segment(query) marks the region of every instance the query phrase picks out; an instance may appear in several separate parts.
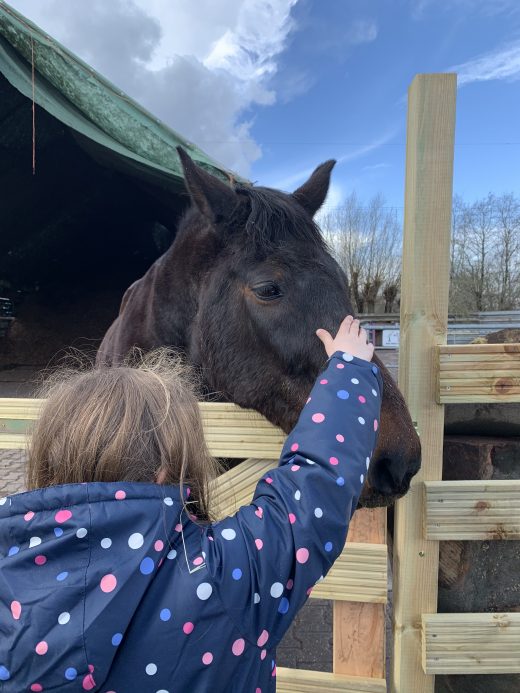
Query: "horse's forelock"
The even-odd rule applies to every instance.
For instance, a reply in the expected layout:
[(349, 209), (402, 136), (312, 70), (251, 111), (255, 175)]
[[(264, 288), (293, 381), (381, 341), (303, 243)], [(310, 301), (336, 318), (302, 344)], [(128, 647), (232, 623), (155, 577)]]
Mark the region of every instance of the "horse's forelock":
[(242, 225), (249, 241), (261, 249), (268, 249), (274, 244), (286, 241), (296, 240), (325, 249), (326, 245), (318, 227), (305, 210), (290, 196), (279, 191), (267, 188), (250, 186), (235, 186), (236, 193), (245, 198), (246, 208), (245, 221), (243, 212), (244, 206), (240, 205), (240, 212), (232, 226)]

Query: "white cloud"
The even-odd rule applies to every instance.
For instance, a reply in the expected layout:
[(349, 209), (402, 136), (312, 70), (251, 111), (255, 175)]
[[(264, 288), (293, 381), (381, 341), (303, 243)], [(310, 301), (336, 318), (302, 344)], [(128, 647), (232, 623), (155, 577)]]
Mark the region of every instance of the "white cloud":
[(378, 33), (378, 29), (375, 22), (371, 20), (357, 20), (351, 23), (347, 36), (347, 40), (350, 44), (354, 45), (371, 42), (375, 40)]
[(224, 164), (247, 176), (252, 162), (262, 154), (251, 133), (251, 123), (245, 113), (255, 104), (269, 105), (275, 102), (276, 94), (271, 85), (271, 78), (276, 73), (278, 58), (285, 48), (293, 25), (291, 9), (299, 0), (227, 0), (221, 3), (210, 0), (93, 0), (85, 2), (78, 0), (10, 0), (13, 6), (39, 25), (170, 126)]
[(507, 46), (499, 48), (454, 67), (449, 70), (458, 73), (458, 86), (479, 81), (500, 80), (515, 80), (520, 78), (520, 40)]
[(437, 12), (439, 9), (446, 10), (460, 10), (467, 12), (483, 14), (485, 16), (494, 16), (500, 14), (513, 14), (518, 12), (520, 8), (517, 0), (477, 0), (410, 0), (411, 12), (413, 19), (419, 20), (423, 19), (430, 7), (434, 7)]
[(342, 187), (336, 182), (331, 182), (325, 202), (315, 216), (315, 220), (319, 227), (323, 225), (325, 217), (334, 209), (341, 206), (341, 205), (344, 200), (344, 192)]

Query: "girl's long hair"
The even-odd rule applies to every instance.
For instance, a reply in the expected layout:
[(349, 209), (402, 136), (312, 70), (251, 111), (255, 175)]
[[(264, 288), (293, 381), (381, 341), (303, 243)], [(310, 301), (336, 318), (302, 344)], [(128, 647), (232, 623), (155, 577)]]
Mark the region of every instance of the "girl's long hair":
[(59, 369), (43, 385), (38, 395), (43, 400), (41, 414), (33, 429), (28, 451), (28, 488), (32, 489), (62, 484), (100, 481), (159, 482), (190, 488), (188, 511), (202, 521), (212, 521), (210, 494), (211, 483), (219, 473), (219, 466), (209, 452), (204, 438), (202, 422), (195, 392), (194, 376), (175, 353), (163, 347), (144, 356), (135, 349), (124, 365), (117, 367), (93, 367), (84, 365)]

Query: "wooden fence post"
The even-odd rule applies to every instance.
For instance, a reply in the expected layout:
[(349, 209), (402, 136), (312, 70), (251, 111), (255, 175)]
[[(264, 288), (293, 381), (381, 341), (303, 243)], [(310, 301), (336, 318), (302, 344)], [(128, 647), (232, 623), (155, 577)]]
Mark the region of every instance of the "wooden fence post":
[(447, 331), (454, 138), (455, 122), (456, 74), (423, 74), (415, 77), (409, 89), (407, 132), (406, 176), (400, 328), (399, 383), (413, 418), (417, 422), (422, 444), (422, 470), (414, 479), (409, 494), (396, 504), (394, 539), (394, 657), (391, 679), (391, 690), (395, 693), (434, 693), (434, 677), (425, 675), (421, 663), (421, 614), (435, 613), (437, 609), (438, 541), (425, 541), (423, 532), (424, 510), (424, 481), (440, 480), (442, 476), (442, 456), (444, 407), (436, 403), (436, 370), (435, 345), (446, 344)]

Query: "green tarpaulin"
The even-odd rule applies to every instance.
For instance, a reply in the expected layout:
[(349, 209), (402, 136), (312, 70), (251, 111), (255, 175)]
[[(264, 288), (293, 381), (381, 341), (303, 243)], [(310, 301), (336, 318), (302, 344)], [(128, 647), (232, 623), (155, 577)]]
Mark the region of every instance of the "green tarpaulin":
[(53, 116), (80, 136), (80, 142), (93, 156), (106, 165), (166, 187), (179, 186), (182, 180), (180, 164), (175, 148), (181, 144), (193, 159), (213, 173), (227, 176), (228, 172), (194, 145), (169, 128), (55, 40), (8, 5), (0, 0), (0, 72), (17, 90), (31, 100), (33, 95), (32, 64), (35, 69), (34, 94), (35, 102)]

